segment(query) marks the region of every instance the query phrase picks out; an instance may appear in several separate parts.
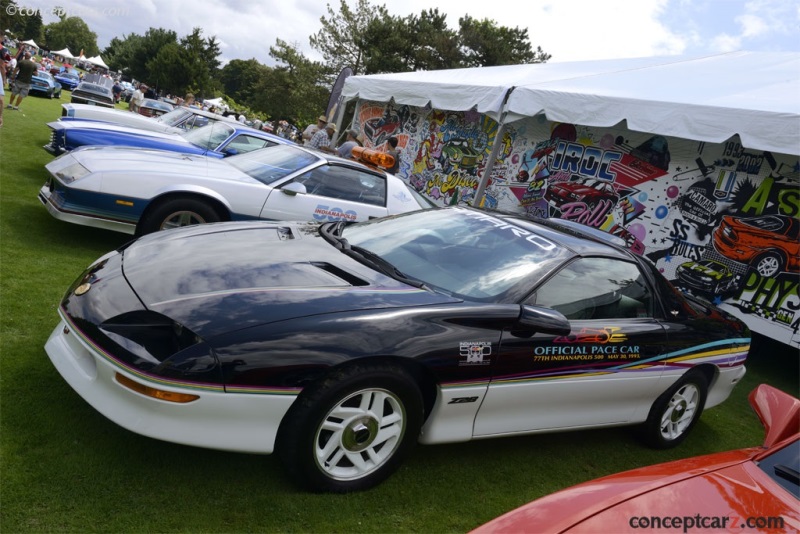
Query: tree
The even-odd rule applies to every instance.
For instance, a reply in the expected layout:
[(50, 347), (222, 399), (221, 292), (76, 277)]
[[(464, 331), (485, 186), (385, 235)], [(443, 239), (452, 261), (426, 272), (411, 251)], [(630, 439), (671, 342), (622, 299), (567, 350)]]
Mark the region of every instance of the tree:
[(377, 19), (389, 19), (389, 14), (384, 6), (372, 7), (367, 0), (357, 0), (355, 11), (351, 10), (345, 0), (340, 0), (340, 12), (336, 14), (328, 3), (327, 8), (329, 18), (321, 17), (322, 29), (316, 34), (309, 38), (311, 46), (322, 54), (326, 64), (333, 73), (338, 73), (345, 67), (351, 67), (355, 74), (364, 74), (364, 51), (361, 45), (361, 39), (371, 22)]
[(415, 70), (415, 60), (416, 38), (412, 30), (409, 18), (391, 17), (373, 19), (359, 38), (358, 45), (364, 52), (363, 65), (363, 74), (373, 74), (395, 72), (403, 72)]
[(528, 38), (527, 29), (500, 27), (494, 21), (487, 19), (479, 21), (466, 15), (459, 19), (459, 36), (461, 47), (465, 57), (464, 66), (471, 67), (505, 65), (546, 62), (552, 55), (544, 53), (539, 46), (536, 52), (531, 50), (531, 45)]
[(99, 49), (97, 43), (97, 35), (89, 29), (88, 25), (79, 17), (75, 16), (71, 17), (67, 17), (61, 14), (59, 22), (49, 24), (44, 27), (44, 43), (46, 47), (52, 50), (59, 50), (67, 47), (74, 53), (78, 53), (82, 48), (86, 57), (91, 57), (99, 54)]
[(194, 69), (191, 60), (186, 58), (185, 51), (176, 43), (168, 43), (159, 49), (155, 56), (147, 62), (146, 67), (149, 72), (148, 81), (156, 90), (180, 95), (184, 94), (191, 83)]
[(20, 31), (24, 37), (24, 40), (28, 40), (32, 39), (35, 41), (41, 41), (43, 37), (43, 28), (44, 26), (42, 17), (40, 12), (38, 9), (33, 13), (24, 15), (24, 28)]
[[(203, 97), (211, 92), (215, 84), (213, 78), (216, 74), (216, 68), (211, 66), (220, 64), (217, 58), (219, 51), (214, 37), (212, 38), (216, 51), (209, 50), (209, 42), (202, 37), (202, 28), (194, 27), (193, 32), (180, 40), (180, 46), (183, 51), (183, 63), (188, 69), (185, 81), (187, 87), (191, 86), (198, 97)], [(209, 61), (209, 56), (213, 54), (213, 58)]]
[(268, 117), (306, 123), (313, 122), (314, 118), (326, 109), (330, 91), (329, 80), (334, 77), (331, 68), (308, 59), (295, 47), (277, 38), (276, 45), (270, 48), (270, 56), (274, 58), (278, 65), (262, 76), (256, 87), (253, 97), (253, 109), (266, 113)]
[(221, 69), (219, 76), (224, 92), (235, 100), (255, 109), (254, 105), (255, 101), (255, 96), (259, 82), (263, 79), (267, 78), (271, 73), (271, 69), (253, 58), (248, 60), (244, 60), (236, 59), (232, 60)]
[(419, 17), (412, 17), (412, 31), (416, 41), (416, 49), (414, 70), (434, 70), (458, 68), (462, 66), (463, 56), (459, 47), (459, 38), (457, 33), (447, 27), (445, 14), (439, 13), (438, 9), (430, 9), (421, 13)]
[(134, 63), (134, 54), (138, 47), (143, 46), (140, 41), (144, 38), (136, 34), (132, 34), (121, 39), (115, 37), (110, 41), (109, 46), (104, 49), (103, 54), (104, 60), (111, 70), (123, 72), (127, 74), (131, 74), (131, 67)]

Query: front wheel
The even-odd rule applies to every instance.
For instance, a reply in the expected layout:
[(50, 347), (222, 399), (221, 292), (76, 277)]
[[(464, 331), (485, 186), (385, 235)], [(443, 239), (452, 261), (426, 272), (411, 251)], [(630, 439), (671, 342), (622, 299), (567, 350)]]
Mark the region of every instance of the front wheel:
[(189, 198), (175, 198), (158, 205), (149, 213), (145, 217), (142, 223), (142, 235), (162, 230), (205, 223), (219, 222), (221, 218), (215, 209), (206, 201)]
[(291, 476), (311, 490), (341, 493), (368, 489), (380, 483), (394, 472), (417, 441), (423, 418), (423, 403), (421, 393), (407, 373), (397, 366), (385, 364), (364, 366), (358, 365), (337, 371), (306, 389), (286, 416), (279, 435), (278, 452)]
[(646, 444), (657, 449), (667, 449), (678, 445), (684, 440), (699, 418), (705, 405), (708, 384), (705, 376), (700, 371), (689, 371), (675, 384), (665, 392), (656, 400), (651, 408), (648, 418), (641, 428), (641, 437)]

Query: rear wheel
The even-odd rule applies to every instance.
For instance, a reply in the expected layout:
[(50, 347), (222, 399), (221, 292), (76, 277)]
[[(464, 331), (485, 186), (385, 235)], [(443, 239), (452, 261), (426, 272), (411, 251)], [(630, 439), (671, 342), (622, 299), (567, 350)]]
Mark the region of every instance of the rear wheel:
[(343, 493), (368, 489), (380, 483), (394, 472), (417, 441), (423, 418), (423, 402), (421, 394), (411, 378), (399, 367), (387, 364), (363, 366), (358, 365), (335, 372), (304, 391), (285, 418), (279, 436), (278, 451), (289, 473), (300, 483), (313, 490)]
[(644, 442), (653, 448), (664, 449), (676, 446), (684, 440), (699, 418), (705, 405), (708, 384), (705, 376), (699, 371), (689, 371), (675, 384), (660, 396), (656, 400), (651, 408), (648, 418), (641, 428), (641, 436)]
[(142, 225), (142, 233), (145, 234), (168, 229), (206, 223), (218, 222), (222, 219), (215, 209), (206, 201), (190, 198), (175, 198), (158, 205), (146, 215)]

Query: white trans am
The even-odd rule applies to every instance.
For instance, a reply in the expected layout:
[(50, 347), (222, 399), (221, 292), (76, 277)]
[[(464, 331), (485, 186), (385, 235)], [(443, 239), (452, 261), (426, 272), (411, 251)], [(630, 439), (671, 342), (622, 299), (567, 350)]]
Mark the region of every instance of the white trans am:
[(149, 117), (128, 111), (85, 104), (62, 104), (62, 114), (60, 120), (81, 120), (100, 121), (143, 130), (177, 134), (218, 121), (237, 123), (234, 119), (196, 108), (184, 107), (178, 107), (167, 113), (158, 117)]
[(40, 190), (39, 199), (55, 218), (72, 223), (139, 235), (175, 227), (214, 222), (263, 219), (305, 221), (360, 221), (432, 207), (430, 203), (398, 178), (374, 167), (293, 145), (277, 145), (271, 147), (222, 159), (163, 151), (120, 147), (83, 147), (62, 155), (45, 166), (51, 176)]

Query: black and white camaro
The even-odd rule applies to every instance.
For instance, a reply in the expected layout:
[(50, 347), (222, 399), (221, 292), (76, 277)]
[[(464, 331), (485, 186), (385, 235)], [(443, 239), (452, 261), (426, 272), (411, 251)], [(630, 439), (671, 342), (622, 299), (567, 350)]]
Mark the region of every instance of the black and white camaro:
[(615, 238), (557, 220), (530, 221), (516, 216), (462, 208), (426, 210), (359, 223), (233, 222), (182, 228), (144, 236), (97, 260), (71, 285), (60, 306), (61, 320), (45, 347), (59, 373), (85, 400), (111, 420), (135, 432), (163, 440), (210, 448), (256, 453), (278, 452), (295, 479), (313, 489), (340, 492), (369, 488), (389, 476), (415, 442), (430, 444), (578, 428), (637, 425), (646, 441), (656, 447), (671, 447), (684, 439), (704, 409), (723, 402), (743, 375), (750, 339), (746, 326), (707, 303), (683, 298), (652, 265), (611, 241)]

